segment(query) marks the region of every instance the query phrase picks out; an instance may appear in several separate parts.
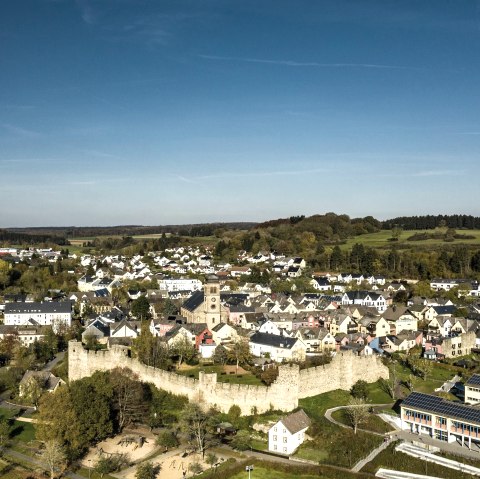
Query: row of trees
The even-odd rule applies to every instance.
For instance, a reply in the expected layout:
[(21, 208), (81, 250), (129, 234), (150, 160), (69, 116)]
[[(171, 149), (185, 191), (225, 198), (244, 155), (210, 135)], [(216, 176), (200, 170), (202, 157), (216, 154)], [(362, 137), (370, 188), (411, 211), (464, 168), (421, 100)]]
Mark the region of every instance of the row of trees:
[(480, 217), (475, 217), (471, 215), (425, 215), (423, 216), (399, 217), (384, 221), (381, 224), (382, 229), (386, 229), (389, 230), (396, 226), (400, 226), (405, 229), (416, 230), (435, 229), (433, 228), (442, 227), (466, 229), (480, 229)]
[[(254, 418), (242, 416), (240, 408), (233, 405), (226, 415), (213, 408), (206, 410), (201, 407), (199, 403), (189, 403), (185, 397), (175, 396), (158, 389), (153, 385), (140, 382), (137, 376), (128, 369), (117, 368), (108, 372), (99, 372), (58, 389), (55, 393), (42, 397), (39, 408), (37, 438), (44, 443), (52, 462), (52, 476), (62, 462), (70, 462), (82, 456), (91, 445), (116, 434), (134, 423), (144, 424), (154, 428), (162, 427), (156, 439), (157, 444), (167, 449), (178, 446), (181, 442), (186, 447), (198, 451), (205, 459), (206, 451), (221, 440), (217, 426), (224, 421), (231, 422), (240, 432), (232, 438), (232, 446), (242, 450), (251, 447), (251, 437), (248, 430)], [(95, 468), (100, 475), (118, 470), (128, 464), (128, 457), (123, 455), (101, 457)], [(147, 471), (155, 478), (160, 469), (148, 463), (137, 468), (137, 479), (148, 478)], [(211, 453), (206, 462), (216, 463), (217, 458)]]

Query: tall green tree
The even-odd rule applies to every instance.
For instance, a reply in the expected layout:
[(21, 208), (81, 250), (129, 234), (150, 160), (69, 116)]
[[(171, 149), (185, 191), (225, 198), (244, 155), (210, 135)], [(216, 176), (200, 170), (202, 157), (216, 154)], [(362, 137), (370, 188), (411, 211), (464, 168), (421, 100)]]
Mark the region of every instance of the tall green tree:
[(140, 320), (145, 320), (151, 318), (150, 308), (150, 304), (147, 298), (143, 295), (136, 299), (132, 303), (131, 310), (131, 314), (135, 317)]

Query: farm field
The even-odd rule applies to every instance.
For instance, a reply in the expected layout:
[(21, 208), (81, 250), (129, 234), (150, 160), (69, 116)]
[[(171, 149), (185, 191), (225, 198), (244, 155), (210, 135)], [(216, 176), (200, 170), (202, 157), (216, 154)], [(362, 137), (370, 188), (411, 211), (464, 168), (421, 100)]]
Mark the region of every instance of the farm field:
[(436, 230), (406, 230), (402, 231), (398, 240), (394, 242), (388, 240), (393, 236), (391, 230), (381, 230), (383, 231), (356, 236), (347, 240), (346, 243), (339, 246), (343, 250), (350, 250), (354, 244), (358, 243), (368, 247), (381, 248), (386, 248), (395, 245), (400, 249), (437, 246), (461, 244), (474, 245), (480, 246), (480, 230), (457, 230), (458, 234), (463, 235), (474, 236), (476, 239), (456, 239), (452, 242), (446, 242), (442, 239), (431, 239), (416, 241), (407, 241), (408, 238), (415, 234), (423, 233), (432, 234)]

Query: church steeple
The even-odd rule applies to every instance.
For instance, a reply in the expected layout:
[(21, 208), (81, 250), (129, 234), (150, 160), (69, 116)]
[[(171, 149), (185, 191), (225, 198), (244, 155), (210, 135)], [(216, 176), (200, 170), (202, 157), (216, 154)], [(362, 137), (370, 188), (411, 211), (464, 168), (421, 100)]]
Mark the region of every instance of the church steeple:
[(220, 299), (220, 285), (219, 278), (215, 275), (208, 275), (204, 287), (204, 307), (205, 321), (207, 324), (210, 330), (221, 322)]

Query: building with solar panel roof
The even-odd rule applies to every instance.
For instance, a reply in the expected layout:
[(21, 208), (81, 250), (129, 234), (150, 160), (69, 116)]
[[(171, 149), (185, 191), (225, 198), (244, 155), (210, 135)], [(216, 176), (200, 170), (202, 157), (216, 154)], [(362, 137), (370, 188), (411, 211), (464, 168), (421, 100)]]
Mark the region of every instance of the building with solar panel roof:
[(428, 435), (433, 438), (451, 443), (457, 442), (463, 446), (467, 445), (470, 449), (480, 450), (480, 409), (472, 406), (447, 400), (440, 397), (413, 391), (401, 404), (401, 418), (402, 428), (420, 435)]
[(465, 384), (465, 402), (469, 404), (480, 404), (480, 374), (474, 374)]

